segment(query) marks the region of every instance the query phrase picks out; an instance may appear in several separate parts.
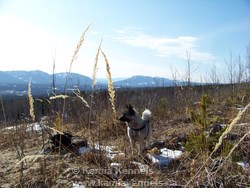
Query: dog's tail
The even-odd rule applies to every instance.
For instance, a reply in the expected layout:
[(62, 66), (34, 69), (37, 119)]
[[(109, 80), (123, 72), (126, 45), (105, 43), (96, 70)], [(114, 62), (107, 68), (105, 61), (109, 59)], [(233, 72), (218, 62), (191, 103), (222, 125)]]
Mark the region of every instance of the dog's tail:
[(145, 121), (149, 121), (151, 116), (151, 111), (147, 109), (142, 113), (142, 119)]

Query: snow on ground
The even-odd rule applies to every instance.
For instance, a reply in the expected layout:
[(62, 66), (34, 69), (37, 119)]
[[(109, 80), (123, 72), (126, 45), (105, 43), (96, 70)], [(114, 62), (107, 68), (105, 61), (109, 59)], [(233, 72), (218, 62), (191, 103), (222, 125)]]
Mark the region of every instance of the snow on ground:
[(99, 151), (104, 151), (109, 159), (113, 160), (115, 156), (116, 157), (117, 155), (124, 156), (126, 155), (122, 152), (115, 150), (115, 146), (101, 146), (97, 144), (96, 143), (92, 149), (89, 147), (81, 147), (78, 149), (78, 153), (81, 154), (87, 153), (92, 151), (101, 150)]
[(91, 152), (91, 148), (87, 147), (81, 147), (78, 149), (78, 153), (81, 154), (87, 153)]
[[(172, 161), (178, 158), (182, 155), (182, 151), (176, 150), (171, 150), (166, 148), (162, 148), (161, 150), (160, 148), (160, 154), (158, 155), (147, 154), (149, 159), (151, 160), (152, 164), (157, 165), (161, 167), (166, 166)], [(96, 144), (92, 147), (94, 148), (86, 147), (80, 147), (78, 151), (79, 154), (83, 154), (88, 153), (94, 151), (100, 150), (106, 153), (106, 156), (112, 160), (118, 155), (124, 156), (126, 155), (122, 152), (115, 149), (115, 146), (103, 146)], [(114, 174), (112, 175), (115, 181), (117, 186), (122, 186), (128, 188), (134, 187), (128, 182), (126, 182), (119, 180), (119, 170), (120, 169), (122, 165), (121, 164), (116, 162), (113, 162), (109, 164), (111, 168), (114, 169)], [(144, 174), (148, 174), (151, 170), (149, 165), (134, 161), (131, 161), (131, 164), (133, 164), (138, 167), (141, 173)], [(83, 188), (88, 187), (89, 183), (92, 183), (90, 182), (77, 182), (73, 184), (73, 188)], [(94, 183), (104, 183), (102, 182), (91, 182)]]
[(149, 165), (144, 164), (137, 162), (133, 161), (130, 163), (137, 165), (139, 168), (141, 173), (144, 174), (149, 174), (150, 170), (150, 169)]
[(236, 163), (244, 169), (245, 168), (250, 168), (250, 164), (245, 161), (241, 161)]
[[(158, 155), (153, 155), (148, 153), (147, 156), (151, 161), (153, 164), (161, 166), (166, 166), (172, 161), (178, 158), (182, 155), (183, 152), (179, 150), (171, 150), (166, 148), (162, 148), (161, 150), (160, 148), (160, 154)], [(112, 159), (111, 160), (118, 155), (123, 156), (125, 156), (126, 155), (122, 152), (113, 149), (116, 147), (112, 146), (100, 146), (97, 144), (96, 143), (93, 149), (92, 149), (88, 147), (80, 147), (78, 151), (79, 154), (82, 154), (90, 152), (94, 150), (100, 150), (105, 152), (108, 158)], [(143, 171), (147, 170), (148, 166), (149, 165), (144, 165), (141, 163), (140, 163), (133, 161), (132, 163), (136, 165)], [(112, 163), (113, 166), (119, 166), (119, 163)]]
[(38, 123), (34, 123), (27, 125), (27, 127), (26, 131), (29, 131), (27, 132), (31, 131), (35, 131), (39, 132), (43, 130), (42, 129), (43, 127)]
[(17, 130), (24, 128), (26, 128), (27, 133), (28, 132), (32, 131), (36, 131), (38, 132), (42, 131), (43, 128), (40, 123), (36, 122), (34, 123), (28, 124), (24, 124), (13, 126), (9, 126), (2, 129), (2, 131), (6, 131)]
[(73, 183), (72, 187), (75, 188), (85, 188), (85, 185), (82, 183), (84, 182), (80, 183)]
[(171, 150), (166, 148), (162, 148), (161, 150), (160, 148), (160, 154), (158, 155), (147, 154), (148, 157), (152, 162), (154, 164), (161, 167), (163, 166), (167, 166), (170, 162), (178, 158), (182, 155), (183, 152), (179, 150)]

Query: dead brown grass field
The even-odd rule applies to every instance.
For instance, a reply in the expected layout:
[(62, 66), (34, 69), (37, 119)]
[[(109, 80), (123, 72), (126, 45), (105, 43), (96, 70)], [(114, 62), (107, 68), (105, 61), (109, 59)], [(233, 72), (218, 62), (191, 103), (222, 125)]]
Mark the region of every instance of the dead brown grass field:
[[(103, 57), (107, 68), (109, 84), (108, 90), (95, 90), (94, 83), (92, 92), (86, 91), (63, 95), (52, 98), (43, 99), (42, 103), (46, 106), (46, 110), (38, 108), (41, 101), (33, 100), (31, 94), (29, 100), (24, 100), (27, 106), (32, 106), (31, 119), (20, 122), (2, 122), (0, 129), (0, 187), (73, 187), (74, 183), (94, 180), (132, 182), (140, 181), (165, 182), (159, 186), (153, 184), (148, 187), (250, 187), (250, 167), (240, 167), (236, 162), (243, 161), (250, 164), (250, 110), (247, 106), (250, 102), (250, 96), (249, 83), (232, 85), (202, 86), (158, 88), (114, 89), (111, 76), (112, 70), (108, 62), (108, 58), (99, 45), (94, 70), (93, 79), (95, 81), (99, 52)], [(131, 104), (141, 113), (146, 107), (152, 111), (152, 138), (151, 143), (161, 141), (161, 147), (177, 150), (184, 146), (183, 155), (164, 168), (156, 167), (141, 155), (132, 159), (125, 125), (117, 121), (118, 116), (122, 114), (127, 103)], [(48, 116), (45, 125), (51, 128), (47, 131), (69, 131), (75, 136), (87, 140), (90, 147), (95, 143), (104, 146), (114, 146), (115, 150), (123, 152), (123, 156), (117, 156), (111, 160), (102, 150), (79, 155), (76, 150), (57, 151), (46, 154), (39, 153), (49, 136), (48, 132), (44, 130), (40, 132), (33, 131), (27, 132), (27, 126), (33, 122), (39, 122), (44, 115)], [(91, 169), (111, 169), (111, 162), (120, 164), (120, 169), (139, 169), (132, 161), (137, 161), (149, 165), (151, 173), (120, 174), (118, 179), (111, 173), (104, 172), (86, 173)], [(229, 126), (233, 121), (233, 125), (226, 135), (224, 129), (219, 131), (215, 134), (208, 136), (211, 126), (216, 124)], [(85, 31), (70, 63), (71, 67), (84, 40)], [(246, 108), (239, 118), (235, 121), (236, 117), (244, 107)], [(10, 130), (3, 129), (7, 126), (16, 126)], [(121, 183), (114, 187), (125, 187)], [(242, 109), (235, 108), (239, 105)], [(156, 148), (153, 152), (159, 152)]]
[[(192, 133), (202, 134), (195, 121), (191, 117), (191, 111), (200, 114), (200, 98), (205, 94), (209, 95), (210, 100), (207, 110), (207, 118), (220, 124), (230, 124), (240, 111), (235, 108), (236, 103), (246, 106), (250, 99), (246, 99), (242, 104), (242, 96), (235, 96), (233, 100), (231, 95), (229, 86), (222, 86), (218, 90), (221, 94), (219, 96), (208, 87), (201, 86), (196, 88), (184, 88), (184, 90), (176, 88), (135, 89), (116, 91), (116, 99), (115, 103), (117, 114), (122, 114), (126, 103), (131, 103), (141, 112), (144, 108), (148, 108), (153, 112), (152, 123), (153, 130), (151, 142), (158, 141), (164, 142), (164, 146), (170, 149), (179, 149), (180, 142), (184, 147), (189, 140)], [(103, 169), (110, 168), (110, 160), (104, 153), (100, 152), (84, 155), (78, 155), (73, 151), (60, 154), (56, 152), (45, 155), (39, 153), (43, 145), (44, 140), (48, 139), (49, 135), (35, 132), (31, 133), (26, 133), (26, 127), (29, 123), (23, 123), (23, 126), (17, 128), (10, 131), (5, 131), (1, 130), (1, 145), (0, 147), (1, 159), (0, 183), (2, 187), (68, 187), (72, 186), (72, 182), (80, 182), (84, 180), (91, 179), (114, 180), (114, 178), (108, 174), (86, 174), (82, 173), (76, 174), (72, 173), (72, 169), (77, 168), (86, 168)], [(249, 163), (250, 153), (249, 134), (240, 142), (229, 158), (227, 158), (231, 148), (250, 130), (250, 114), (248, 109), (229, 133), (237, 135), (236, 140), (225, 139), (220, 150), (216, 152), (214, 156), (210, 157), (211, 151), (207, 148), (199, 152), (186, 149), (181, 157), (173, 162), (165, 168), (160, 169), (152, 167), (154, 173), (149, 175), (141, 174), (137, 174), (133, 175), (127, 174), (120, 176), (124, 181), (132, 179), (137, 180), (151, 180), (164, 181), (166, 185), (185, 186), (189, 187), (198, 186), (219, 187), (220, 184), (224, 187), (232, 186), (239, 187), (249, 187), (249, 168), (243, 168), (236, 163), (239, 161), (245, 161)], [(118, 157), (111, 162), (117, 162), (122, 164), (123, 168), (137, 168), (129, 163), (133, 160), (130, 155), (129, 143), (126, 132), (126, 126), (118, 121), (114, 122), (112, 106), (109, 102), (108, 91), (95, 92), (94, 102), (99, 105), (93, 106), (90, 126), (88, 125), (89, 109), (83, 105), (81, 101), (76, 102), (74, 97), (67, 99), (68, 100), (74, 100), (74, 105), (66, 106), (66, 111), (68, 115), (67, 121), (60, 120), (56, 113), (49, 114), (49, 120), (46, 125), (56, 129), (69, 130), (73, 135), (88, 139), (88, 143), (98, 143), (101, 145), (114, 146), (119, 150), (125, 153), (125, 157)], [(245, 96), (249, 94), (246, 86), (242, 85), (241, 91)], [(140, 156), (134, 159), (148, 165)], [(217, 161), (219, 168), (218, 172), (214, 170), (213, 166)], [(79, 113), (75, 113), (80, 106), (83, 110)], [(218, 161), (224, 162), (222, 167)], [(66, 104), (71, 102), (67, 100)], [(193, 182), (189, 182), (191, 178)]]

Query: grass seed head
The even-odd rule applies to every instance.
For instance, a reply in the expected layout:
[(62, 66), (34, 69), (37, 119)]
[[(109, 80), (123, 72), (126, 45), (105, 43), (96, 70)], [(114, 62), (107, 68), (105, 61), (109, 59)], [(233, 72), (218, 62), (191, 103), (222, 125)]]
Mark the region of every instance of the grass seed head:
[(29, 102), (30, 110), (29, 110), (31, 118), (33, 122), (35, 121), (34, 106), (33, 107), (34, 101), (34, 100), (32, 96), (31, 89), (31, 81), (29, 81), (28, 86), (28, 96)]
[(109, 99), (111, 103), (113, 112), (114, 113), (114, 117), (116, 117), (115, 101), (115, 92), (112, 79), (110, 68), (108, 60), (104, 52), (103, 51), (102, 49), (101, 52), (103, 56), (106, 63), (106, 70), (108, 82), (108, 83)]
[(92, 88), (94, 88), (96, 84), (96, 80), (97, 68), (99, 56), (101, 48), (102, 43), (102, 39), (99, 45), (95, 59), (95, 61), (93, 71), (93, 75)]

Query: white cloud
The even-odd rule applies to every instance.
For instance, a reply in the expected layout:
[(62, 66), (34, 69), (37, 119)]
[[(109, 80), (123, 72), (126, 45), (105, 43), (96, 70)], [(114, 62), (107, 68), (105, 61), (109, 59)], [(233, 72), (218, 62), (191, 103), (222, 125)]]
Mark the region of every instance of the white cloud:
[[(44, 28), (38, 26), (14, 16), (10, 16), (0, 16), (0, 22), (3, 27), (1, 28), (0, 33), (0, 50), (2, 55), (0, 57), (0, 62), (2, 62), (1, 70), (34, 70), (38, 69), (43, 71), (50, 72), (52, 71), (52, 60), (55, 55), (56, 57), (56, 71), (61, 72), (66, 71), (69, 66), (73, 51), (76, 46), (77, 40), (65, 39)], [(88, 41), (85, 41), (85, 45), (89, 48), (93, 47), (92, 43)]]
[(159, 37), (152, 36), (145, 34), (141, 32), (130, 32), (130, 30), (124, 30), (119, 30), (117, 31), (118, 35), (116, 38), (117, 41), (124, 43), (131, 46), (146, 48), (155, 51), (157, 56), (170, 57), (176, 57), (182, 59), (186, 59), (186, 54), (187, 50), (191, 55), (191, 60), (202, 61), (210, 61), (214, 59), (214, 57), (211, 53), (207, 52), (204, 52), (198, 49), (198, 38), (191, 36), (180, 36), (175, 38)]
[[(49, 60), (51, 62), (53, 43), (54, 43), (53, 39), (49, 33), (40, 29), (35, 27), (29, 23), (12, 16), (1, 16), (0, 21), (2, 26), (0, 33), (0, 39), (1, 41), (0, 46), (0, 50), (2, 54), (0, 58), (1, 62), (4, 64), (2, 68), (7, 70), (26, 69), (35, 69), (34, 65), (38, 65), (37, 70), (42, 65)], [(50, 54), (49, 58), (47, 54)]]

